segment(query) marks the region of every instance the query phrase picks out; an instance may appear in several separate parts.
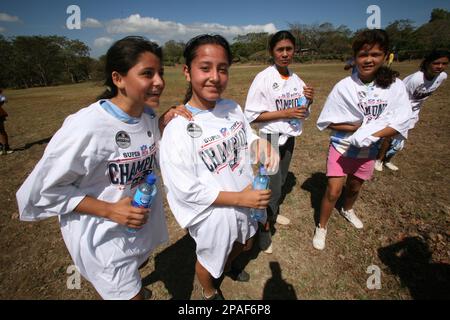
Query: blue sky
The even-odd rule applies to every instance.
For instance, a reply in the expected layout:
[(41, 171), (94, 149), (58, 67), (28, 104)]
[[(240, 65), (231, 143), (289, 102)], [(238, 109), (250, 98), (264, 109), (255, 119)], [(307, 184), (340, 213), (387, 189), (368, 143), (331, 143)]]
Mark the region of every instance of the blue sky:
[[(336, 25), (345, 25), (354, 30), (365, 27), (368, 16), (366, 12), (368, 6), (374, 4), (380, 6), (382, 28), (397, 19), (409, 19), (420, 25), (428, 21), (433, 8), (442, 8), (450, 11), (450, 0), (412, 0), (408, 1), (396, 0), (312, 0), (308, 1), (296, 0), (273, 1), (249, 0), (208, 1), (184, 0), (164, 0), (160, 1), (146, 0), (110, 1), (98, 0), (89, 1), (81, 0), (42, 0), (38, 1), (2, 0), (0, 4), (0, 34), (6, 37), (21, 35), (59, 35), (83, 41), (91, 48), (91, 55), (97, 57), (105, 52), (112, 42), (130, 34), (143, 35), (161, 44), (171, 39), (185, 41), (196, 34), (213, 32), (223, 34), (231, 41), (238, 34), (263, 31), (272, 32), (287, 28), (289, 23), (308, 24), (330, 22)], [(69, 16), (66, 12), (67, 7), (72, 4), (78, 5), (81, 10), (82, 30), (68, 30), (65, 22)]]

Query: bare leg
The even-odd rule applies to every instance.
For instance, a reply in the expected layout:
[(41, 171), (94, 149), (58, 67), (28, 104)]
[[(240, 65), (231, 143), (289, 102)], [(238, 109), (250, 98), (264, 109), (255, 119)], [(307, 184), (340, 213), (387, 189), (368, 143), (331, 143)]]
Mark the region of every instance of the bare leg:
[(320, 220), (320, 225), (322, 228), (326, 228), (327, 223), (335, 206), (337, 201), (340, 197), (345, 180), (345, 177), (329, 177), (328, 180), (327, 188), (321, 203)]
[(212, 296), (214, 295), (216, 290), (214, 286), (213, 279), (212, 275), (200, 264), (198, 260), (196, 261), (195, 270), (196, 274), (201, 286), (202, 286), (204, 295), (208, 297)]
[(231, 265), (234, 259), (238, 257), (240, 253), (242, 253), (245, 245), (238, 242), (234, 242), (232, 250), (229, 255), (226, 263), (224, 269), (225, 272), (229, 271), (231, 269)]
[(389, 149), (392, 139), (391, 137), (385, 137), (387, 138), (383, 138), (383, 140), (381, 144), (380, 149), (377, 156), (377, 160), (379, 160), (384, 161), (385, 159), (386, 154)]
[(2, 120), (0, 120), (0, 142), (3, 146), (7, 146), (8, 144), (8, 136), (5, 130), (4, 123), (4, 121)]
[(354, 204), (357, 199), (362, 186), (364, 182), (365, 181), (353, 175), (349, 175), (347, 179), (346, 187), (345, 192), (344, 204), (343, 206), (345, 211), (352, 209)]

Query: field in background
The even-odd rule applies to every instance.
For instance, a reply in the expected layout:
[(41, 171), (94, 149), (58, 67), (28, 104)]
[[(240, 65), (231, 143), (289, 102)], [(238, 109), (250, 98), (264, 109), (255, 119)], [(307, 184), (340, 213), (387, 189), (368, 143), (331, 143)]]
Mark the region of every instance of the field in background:
[[(314, 222), (326, 184), (325, 164), (329, 133), (320, 131), (314, 126), (327, 95), (335, 83), (347, 75), (341, 63), (294, 65), (293, 69), (306, 83), (315, 87), (316, 97), (311, 117), (306, 123), (304, 133), (297, 140), (286, 188), (287, 193), (280, 211), (291, 219), (292, 225), (278, 227), (273, 237), (275, 253), (268, 255), (254, 250), (240, 261), (251, 275), (251, 282), (239, 284), (226, 277), (221, 286), (227, 299), (408, 299), (434, 297), (450, 298), (450, 257), (449, 144), (450, 140), (448, 103), (450, 99), (449, 80), (425, 103), (418, 126), (412, 131), (405, 148), (393, 161), (401, 168), (398, 172), (387, 171), (376, 173), (374, 179), (365, 185), (355, 209), (365, 225), (362, 231), (354, 229), (335, 212), (330, 220), (326, 250), (320, 252), (312, 248)], [(8, 156), (1, 156), (0, 178), (0, 299), (99, 299), (92, 286), (83, 279), (79, 290), (68, 290), (66, 284), (68, 278), (67, 269), (72, 263), (61, 236), (56, 218), (34, 223), (20, 222), (14, 194), (40, 158), (50, 138), (61, 125), (66, 116), (93, 102), (103, 88), (97, 83), (84, 83), (75, 85), (21, 90), (6, 90), (5, 94), (9, 99), (6, 109), (10, 116), (6, 124), (11, 146), (16, 152)], [(155, 252), (146, 267), (142, 269), (144, 284), (153, 291), (153, 299), (198, 299), (200, 295), (199, 286), (194, 276), (195, 244), (178, 225), (166, 205), (170, 242)], [(231, 77), (225, 97), (233, 99), (243, 106), (249, 86), (254, 77), (265, 66), (234, 66), (231, 71)], [(166, 68), (166, 85), (161, 104), (161, 110), (182, 101), (186, 85), (180, 67)], [(368, 268), (373, 265), (381, 269), (381, 290), (367, 289)], [(402, 78), (416, 70), (418, 62), (394, 63)]]

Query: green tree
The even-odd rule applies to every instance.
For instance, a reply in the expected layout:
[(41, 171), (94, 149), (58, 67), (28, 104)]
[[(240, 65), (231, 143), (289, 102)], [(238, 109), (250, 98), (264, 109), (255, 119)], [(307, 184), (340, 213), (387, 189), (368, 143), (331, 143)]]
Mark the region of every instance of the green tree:
[(62, 78), (63, 63), (59, 46), (51, 37), (35, 36), (19, 36), (13, 39), (14, 52), (16, 56), (14, 66), (17, 71), (18, 81), (21, 85), (26, 87), (33, 86), (43, 86), (52, 85)]
[[(265, 32), (259, 33), (249, 33), (245, 35), (239, 35), (234, 38), (234, 43), (230, 46), (234, 57), (239, 59), (241, 57), (248, 59), (252, 59), (251, 56), (258, 52), (267, 51), (269, 38), (269, 34)], [(261, 54), (259, 54), (257, 59), (261, 59)]]
[(403, 19), (401, 20), (397, 20), (389, 24), (385, 29), (389, 36), (391, 44), (391, 48), (394, 48), (399, 51), (402, 50), (409, 50), (414, 49), (415, 45), (413, 39), (414, 41), (413, 35), (415, 28), (412, 21), (408, 19)]
[(431, 17), (429, 23), (433, 22), (437, 20), (450, 20), (450, 12), (444, 9), (443, 9), (436, 8), (432, 10)]
[(430, 50), (434, 48), (450, 48), (450, 12), (443, 9), (434, 9), (432, 12), (430, 22), (427, 23), (421, 26), (415, 31), (413, 36), (416, 49), (424, 51)]
[(352, 32), (347, 26), (343, 25), (336, 27), (330, 23), (307, 25), (296, 23), (290, 23), (289, 26), (291, 33), (297, 38), (302, 49), (307, 49), (311, 52), (314, 52), (320, 55), (336, 58), (344, 54), (349, 54), (351, 50), (351, 42)]
[(163, 48), (164, 56), (164, 61), (166, 65), (173, 65), (178, 63), (182, 63), (183, 59), (183, 53), (185, 45), (185, 43), (181, 42), (177, 42), (173, 40), (170, 40), (165, 43)]
[(9, 41), (0, 34), (0, 71), (1, 69), (0, 76), (0, 88), (8, 87), (13, 85), (13, 76), (14, 72), (13, 63), (13, 56), (14, 58), (13, 48), (11, 42)]

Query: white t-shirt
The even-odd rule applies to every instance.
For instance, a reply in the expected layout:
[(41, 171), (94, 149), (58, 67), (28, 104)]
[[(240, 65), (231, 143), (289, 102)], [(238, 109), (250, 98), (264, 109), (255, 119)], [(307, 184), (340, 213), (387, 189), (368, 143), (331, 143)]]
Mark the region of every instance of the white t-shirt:
[[(235, 241), (244, 242), (256, 232), (257, 223), (250, 220), (250, 209), (242, 207), (220, 206), (212, 205), (221, 191), (239, 192), (254, 181), (249, 149), (251, 145), (258, 137), (254, 134), (239, 105), (230, 100), (219, 100), (214, 109), (195, 114), (193, 122), (181, 117), (177, 117), (166, 126), (161, 142), (160, 155), (160, 166), (167, 192), (167, 198), (172, 212), (182, 228), (188, 228), (197, 244), (197, 255), (203, 266), (217, 279), (223, 271), (223, 267)], [(198, 230), (204, 226), (209, 230)]]
[(167, 241), (168, 235), (163, 209), (161, 192), (157, 193), (152, 205), (148, 220), (144, 227), (135, 233), (129, 233), (126, 227), (107, 219), (73, 211), (83, 198), (88, 195), (94, 198), (113, 203), (133, 194), (135, 188), (142, 182), (146, 175), (154, 170), (156, 165), (158, 142), (160, 138), (157, 119), (145, 113), (141, 117), (141, 121), (136, 124), (127, 124), (117, 119), (106, 111), (97, 102), (66, 118), (62, 126), (55, 134), (46, 149), (43, 156), (16, 194), (21, 220), (34, 221), (53, 216), (59, 217), (63, 237), (72, 258), (80, 273), (92, 283), (104, 299), (130, 299), (138, 293), (141, 287), (138, 268), (148, 257), (155, 247)]
[(323, 130), (333, 123), (362, 123), (361, 127), (355, 132), (341, 132), (333, 130), (331, 133), (331, 142), (338, 152), (346, 156), (354, 158), (375, 158), (377, 153), (377, 149), (374, 145), (376, 141), (370, 141), (372, 134), (388, 126), (398, 131), (406, 139), (409, 126), (409, 122), (411, 110), (406, 90), (402, 81), (398, 79), (389, 87), (385, 89), (373, 84), (365, 85), (359, 78), (357, 73), (344, 79), (337, 83), (329, 95), (317, 121), (317, 127), (321, 130)]
[[(303, 91), (305, 84), (296, 74), (289, 71), (289, 75), (288, 79), (284, 79), (278, 71), (275, 65), (272, 65), (257, 74), (250, 87), (245, 104), (245, 114), (249, 122), (253, 122), (261, 113), (283, 110), (290, 108), (297, 107), (297, 101), (304, 96)], [(303, 121), (299, 119), (300, 124), (297, 128), (293, 126), (288, 122), (292, 119), (279, 119), (274, 121), (262, 122), (258, 122), (257, 125), (261, 132), (268, 134), (280, 134), (289, 137), (294, 136), (298, 136), (302, 133)]]
[(428, 99), (447, 78), (447, 74), (444, 72), (442, 72), (437, 76), (431, 80), (427, 80), (423, 72), (419, 71), (406, 77), (403, 81), (404, 82), (408, 92), (413, 114), (411, 119), (410, 126), (411, 129), (414, 128), (419, 119), (419, 113), (424, 101)]

